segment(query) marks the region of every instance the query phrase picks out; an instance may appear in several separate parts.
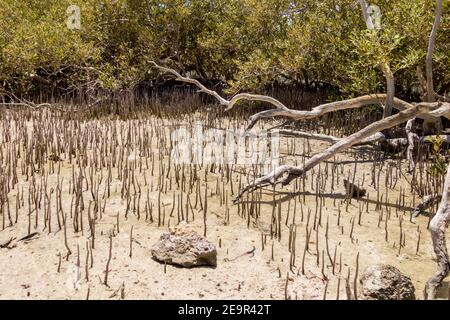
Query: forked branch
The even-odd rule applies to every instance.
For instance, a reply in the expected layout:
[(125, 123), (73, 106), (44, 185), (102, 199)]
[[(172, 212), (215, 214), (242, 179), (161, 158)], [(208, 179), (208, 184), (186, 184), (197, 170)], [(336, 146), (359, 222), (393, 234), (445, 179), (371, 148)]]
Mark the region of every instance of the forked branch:
[(158, 69), (167, 73), (174, 75), (178, 81), (194, 84), (199, 88), (199, 92), (205, 93), (214, 97), (218, 100), (220, 104), (226, 106), (226, 111), (231, 110), (235, 104), (241, 100), (256, 101), (266, 102), (274, 105), (277, 109), (284, 110), (289, 110), (285, 105), (278, 100), (274, 98), (269, 96), (253, 94), (245, 93), (241, 93), (234, 96), (229, 100), (226, 99), (221, 96), (215, 91), (207, 88), (197, 80), (187, 77), (185, 77), (178, 73), (176, 70), (158, 65), (153, 61), (150, 62)]
[[(249, 130), (261, 119), (276, 117), (285, 117), (294, 120), (303, 120), (315, 118), (323, 115), (327, 113), (343, 110), (358, 108), (369, 105), (381, 105), (387, 100), (388, 94), (376, 94), (366, 95), (350, 99), (323, 104), (316, 107), (309, 111), (289, 109), (281, 102), (273, 97), (262, 95), (246, 93), (237, 94), (228, 100), (219, 95), (216, 91), (207, 88), (197, 80), (183, 76), (174, 69), (161, 66), (152, 61), (152, 65), (163, 72), (173, 74), (177, 81), (194, 84), (199, 88), (199, 92), (205, 93), (214, 97), (218, 100), (220, 104), (226, 106), (225, 112), (231, 110), (240, 100), (265, 102), (275, 106), (275, 109), (271, 109), (260, 112), (250, 117), (247, 130)], [(414, 105), (397, 98), (393, 98), (393, 107), (400, 111), (408, 109)], [(426, 120), (431, 118), (427, 115), (421, 115), (420, 117)]]
[[(385, 118), (373, 123), (361, 130), (347, 137), (342, 139), (321, 153), (317, 154), (312, 157), (301, 166), (292, 166), (284, 165), (277, 168), (270, 173), (262, 177), (255, 180), (242, 188), (235, 200), (237, 200), (246, 192), (250, 192), (264, 186), (277, 184), (286, 185), (295, 179), (299, 177), (320, 163), (333, 157), (337, 154), (383, 130), (390, 128), (416, 117), (421, 114), (424, 114), (433, 110), (434, 106), (430, 104), (418, 104), (389, 117)], [(450, 110), (450, 104), (446, 104), (443, 108)]]

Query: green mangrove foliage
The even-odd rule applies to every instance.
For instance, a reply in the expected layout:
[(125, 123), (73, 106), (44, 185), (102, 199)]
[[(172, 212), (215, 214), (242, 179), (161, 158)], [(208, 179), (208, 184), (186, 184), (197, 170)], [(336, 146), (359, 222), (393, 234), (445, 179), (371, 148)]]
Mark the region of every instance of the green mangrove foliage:
[[(418, 97), (417, 67), (424, 69), (427, 43), (434, 17), (435, 0), (373, 0), (368, 3), (379, 7), (378, 28), (368, 31), (358, 1), (350, 0), (219, 0), (35, 0), (0, 0), (0, 90), (23, 95), (36, 93), (44, 87), (65, 90), (77, 88), (88, 90), (102, 89), (115, 90), (128, 89), (140, 83), (151, 83), (159, 76), (150, 66), (149, 61), (157, 60), (190, 75), (208, 81), (223, 82), (231, 91), (248, 90), (257, 91), (272, 83), (297, 84), (312, 86), (320, 83), (333, 86), (346, 96), (385, 91), (386, 84), (380, 65), (388, 62), (394, 74), (397, 94)], [(449, 2), (445, 1), (444, 10), (434, 53), (435, 90), (441, 93), (450, 91), (450, 9)]]

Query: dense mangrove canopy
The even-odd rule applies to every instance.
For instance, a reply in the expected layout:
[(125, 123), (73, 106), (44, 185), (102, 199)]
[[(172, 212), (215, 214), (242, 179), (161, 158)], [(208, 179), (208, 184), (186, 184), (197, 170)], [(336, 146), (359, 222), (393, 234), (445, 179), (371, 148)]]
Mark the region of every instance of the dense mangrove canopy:
[[(387, 62), (395, 76), (396, 95), (415, 99), (419, 97), (418, 67), (424, 70), (427, 45), (434, 18), (435, 1), (424, 0), (373, 0), (370, 4), (380, 7), (379, 26), (376, 32), (367, 30), (358, 2), (354, 0), (220, 0), (88, 0), (84, 1), (62, 0), (0, 0), (0, 89), (20, 95), (34, 95), (44, 88), (64, 90), (79, 89), (83, 90), (102, 89), (113, 91), (133, 88), (137, 84), (153, 85), (161, 79), (157, 70), (151, 67), (150, 61), (159, 61), (192, 77), (215, 84), (222, 83), (232, 92), (243, 90), (256, 91), (275, 83), (309, 86), (326, 85), (338, 89), (339, 94), (348, 97), (369, 93), (386, 91), (386, 82), (380, 66)], [(434, 91), (444, 93), (450, 91), (450, 7), (448, 1), (444, 1), (442, 19), (436, 41), (433, 60)], [(79, 7), (79, 27), (68, 27), (76, 12), (72, 5)]]

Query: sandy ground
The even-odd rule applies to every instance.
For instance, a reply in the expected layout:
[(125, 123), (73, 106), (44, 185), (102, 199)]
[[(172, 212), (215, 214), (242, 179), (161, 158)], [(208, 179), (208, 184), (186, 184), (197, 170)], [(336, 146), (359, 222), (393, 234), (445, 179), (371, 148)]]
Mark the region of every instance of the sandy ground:
[[(262, 196), (261, 212), (259, 218), (243, 216), (229, 198), (227, 204), (220, 204), (219, 197), (223, 187), (220, 173), (209, 173), (207, 177), (209, 189), (207, 220), (207, 238), (217, 246), (218, 264), (216, 268), (202, 267), (188, 269), (162, 264), (152, 259), (150, 248), (169, 227), (177, 223), (176, 215), (169, 217), (174, 195), (183, 192), (175, 186), (159, 196), (167, 217), (164, 226), (158, 227), (156, 220), (152, 223), (132, 212), (125, 218), (126, 199), (120, 199), (122, 183), (115, 174), (111, 186), (111, 196), (107, 198), (104, 215), (96, 220), (95, 247), (92, 251), (92, 263), (86, 249), (91, 240), (89, 228), (85, 226), (83, 232), (75, 233), (69, 222), (67, 229), (68, 244), (72, 254), (66, 259), (67, 250), (64, 244), (64, 234), (53, 217), (51, 232), (40, 222), (37, 228), (30, 231), (39, 233), (28, 241), (16, 241), (27, 235), (28, 223), (27, 194), (30, 182), (20, 175), (19, 182), (9, 195), (13, 217), (18, 216), (18, 222), (0, 231), (0, 244), (15, 237), (9, 248), (0, 248), (0, 299), (87, 299), (148, 299), (324, 299), (346, 299), (345, 279), (351, 274), (348, 281), (352, 291), (358, 253), (359, 275), (370, 264), (387, 263), (395, 266), (411, 278), (416, 289), (416, 297), (421, 299), (425, 282), (435, 270), (430, 239), (427, 229), (428, 217), (422, 215), (410, 222), (410, 212), (414, 205), (406, 177), (402, 175), (393, 188), (384, 189), (384, 183), (389, 161), (397, 164), (397, 160), (385, 159), (380, 178), (383, 198), (381, 208), (376, 209), (377, 191), (370, 185), (373, 162), (370, 155), (357, 165), (356, 181), (364, 180), (369, 196), (360, 200), (353, 199), (348, 206), (342, 179), (355, 169), (354, 153), (344, 153), (329, 163), (330, 167), (335, 164), (341, 173), (331, 190), (331, 177), (325, 178), (325, 187), (318, 191), (316, 187), (319, 172), (325, 172), (325, 164), (307, 174), (304, 189), (293, 184), (275, 191), (276, 211), (281, 213), (281, 239), (270, 237), (271, 218), (274, 204), (272, 190), (264, 189)], [(158, 169), (152, 176), (149, 169), (137, 175), (144, 195), (149, 191), (149, 198), (153, 205), (153, 216), (158, 205)], [(65, 155), (61, 155), (62, 160), (59, 179), (64, 178), (62, 194), (64, 212), (69, 213), (72, 196), (69, 183), (72, 173), (72, 166)], [(322, 199), (321, 224), (309, 237), (309, 250), (304, 254), (307, 225), (311, 228), (318, 211), (316, 203), (318, 197)], [(292, 258), (289, 248), (289, 226), (294, 223), (294, 199), (296, 203), (295, 222), (296, 226), (295, 253)], [(285, 161), (306, 157), (303, 139), (296, 139), (296, 155), (289, 155)], [(109, 236), (114, 233), (108, 285), (103, 284), (109, 249)], [(199, 233), (203, 232), (202, 210), (196, 208), (194, 212), (193, 226)], [(315, 153), (325, 149), (329, 144), (311, 141), (308, 149)], [(17, 190), (24, 190), (23, 205), (16, 213)], [(242, 168), (235, 168), (232, 177), (236, 191)], [(48, 188), (55, 187), (58, 176), (56, 172), (48, 176)], [(283, 138), (281, 151), (286, 154), (293, 140)], [(405, 235), (404, 246), (399, 249), (400, 229), (399, 218)], [(405, 205), (398, 209), (399, 189), (403, 188)], [(448, 283), (444, 282), (439, 298), (448, 298)], [(133, 226), (132, 256), (130, 258), (130, 235)], [(328, 220), (328, 251), (324, 239)], [(390, 211), (387, 225), (388, 235), (386, 240), (386, 215)], [(155, 153), (159, 147), (157, 143), (151, 143)], [(229, 209), (229, 222), (225, 223), (227, 208)], [(225, 187), (229, 195), (231, 188), (229, 182)], [(419, 231), (420, 235), (419, 249), (416, 255)], [(90, 192), (85, 190), (85, 198), (89, 199)], [(296, 258), (291, 269), (289, 261)], [(308, 225), (307, 220), (308, 210), (311, 217)], [(216, 184), (218, 178), (220, 182), (218, 192)], [(379, 226), (380, 213), (384, 216)], [(203, 169), (197, 173), (203, 178)], [(190, 194), (192, 203), (196, 195)], [(57, 205), (52, 202), (53, 213)], [(102, 183), (100, 194), (105, 190)], [(8, 144), (3, 142), (3, 151)], [(202, 191), (205, 184), (202, 179)]]

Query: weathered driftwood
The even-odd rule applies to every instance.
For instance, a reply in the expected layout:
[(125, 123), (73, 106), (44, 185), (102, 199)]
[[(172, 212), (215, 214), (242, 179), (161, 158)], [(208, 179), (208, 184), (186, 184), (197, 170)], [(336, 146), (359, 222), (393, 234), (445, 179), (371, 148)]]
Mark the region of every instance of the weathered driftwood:
[[(316, 107), (310, 111), (286, 109), (280, 109), (280, 108), (261, 111), (250, 117), (248, 126), (246, 130), (250, 130), (259, 120), (267, 118), (278, 117), (285, 117), (296, 121), (316, 118), (328, 113), (338, 111), (358, 108), (369, 105), (382, 105), (387, 97), (387, 94), (372, 94), (350, 99), (323, 104)], [(405, 110), (415, 105), (422, 105), (425, 103), (413, 103), (411, 104), (398, 98), (394, 98), (393, 103), (393, 107), (400, 111)], [(436, 119), (437, 115), (433, 114), (420, 114), (418, 117), (427, 121), (431, 121)], [(442, 112), (441, 116), (450, 117), (447, 112)], [(429, 106), (436, 108), (437, 109), (439, 105), (436, 103)], [(259, 100), (263, 102), (267, 100)], [(231, 108), (227, 108), (229, 111)]]
[[(360, 146), (365, 145), (372, 145), (379, 142), (392, 149), (393, 150), (399, 150), (406, 146), (407, 146), (408, 142), (406, 138), (399, 138), (387, 139), (383, 133), (379, 132), (354, 144), (352, 147)], [(281, 135), (298, 137), (317, 140), (327, 142), (331, 144), (335, 144), (345, 138), (339, 138), (329, 135), (312, 133), (300, 131), (289, 129), (279, 129), (278, 132)]]
[(269, 185), (278, 184), (286, 185), (320, 163), (333, 157), (337, 154), (343, 151), (378, 132), (392, 127), (425, 113), (429, 112), (435, 108), (440, 107), (437, 109), (444, 108), (450, 110), (450, 104), (446, 103), (443, 107), (441, 102), (439, 105), (431, 104), (417, 104), (392, 116), (380, 120), (371, 124), (365, 128), (347, 137), (342, 139), (321, 153), (317, 154), (312, 157), (301, 166), (294, 166), (284, 165), (277, 168), (268, 174), (253, 181), (243, 187), (236, 197), (238, 200), (246, 191), (250, 192), (261, 187)]
[[(324, 134), (313, 133), (301, 131), (290, 129), (279, 129), (277, 134), (296, 137), (302, 138), (311, 139), (327, 142), (331, 144), (334, 144), (342, 140), (342, 138), (340, 138)], [(359, 142), (355, 146), (359, 145), (372, 144), (376, 142), (386, 140), (385, 135), (379, 132)]]
[(434, 252), (436, 256), (438, 269), (434, 275), (427, 281), (425, 289), (425, 299), (435, 299), (437, 289), (440, 285), (445, 277), (447, 277), (450, 271), (450, 266), (449, 257), (446, 244), (445, 232), (450, 221), (450, 205), (449, 201), (450, 193), (450, 166), (449, 164), (447, 171), (442, 197), (439, 207), (435, 215), (430, 222), (429, 228), (432, 240)]
[[(289, 136), (310, 139), (322, 141), (334, 144), (340, 141), (345, 138), (340, 138), (329, 135), (301, 131), (290, 129), (278, 129), (278, 134), (285, 136)], [(353, 146), (369, 145), (373, 144), (377, 142), (381, 142), (385, 143), (393, 148), (407, 147), (409, 143), (407, 138), (397, 138), (387, 139), (383, 133), (379, 132), (354, 144)], [(442, 142), (446, 144), (450, 144), (450, 135), (431, 135), (419, 137), (417, 134), (413, 133), (415, 144), (424, 144), (431, 143), (433, 140), (438, 138), (442, 140)]]

